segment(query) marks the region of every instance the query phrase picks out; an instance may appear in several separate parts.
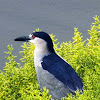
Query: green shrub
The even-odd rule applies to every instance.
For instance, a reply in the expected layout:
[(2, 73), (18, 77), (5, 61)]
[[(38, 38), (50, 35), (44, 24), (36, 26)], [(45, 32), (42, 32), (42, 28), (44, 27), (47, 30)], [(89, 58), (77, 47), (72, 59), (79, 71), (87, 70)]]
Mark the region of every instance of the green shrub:
[[(100, 100), (100, 25), (99, 16), (95, 16), (94, 18), (95, 22), (93, 24), (92, 22), (91, 28), (88, 32), (90, 36), (90, 38), (84, 41), (83, 42), (81, 34), (76, 27), (74, 30), (74, 34), (73, 41), (65, 42), (61, 43), (60, 46), (61, 47), (58, 47), (59, 43), (55, 43), (58, 40), (53, 38), (55, 38), (55, 36), (54, 35), (50, 35), (54, 43), (54, 46), (55, 50), (71, 65), (81, 78), (83, 82), (84, 86), (83, 94), (79, 94), (78, 90), (77, 92), (76, 90), (76, 96), (72, 96), (71, 94), (67, 97), (62, 98), (62, 100)], [(20, 59), (23, 64), (23, 66), (22, 66), (13, 59), (17, 56), (12, 55), (13, 47), (8, 45), (8, 52), (4, 52), (9, 55), (9, 56), (5, 58), (9, 61), (7, 63), (6, 61), (6, 66), (4, 68), (4, 72), (2, 71), (0, 71), (0, 100), (48, 100), (52, 97), (48, 95), (49, 89), (48, 91), (45, 87), (42, 93), (40, 89), (39, 90), (39, 86), (37, 82), (35, 69), (34, 66), (33, 56), (34, 48), (35, 48), (33, 44), (29, 43), (23, 43), (23, 51), (20, 51), (20, 54), (22, 58)], [(38, 31), (40, 30), (35, 30)]]

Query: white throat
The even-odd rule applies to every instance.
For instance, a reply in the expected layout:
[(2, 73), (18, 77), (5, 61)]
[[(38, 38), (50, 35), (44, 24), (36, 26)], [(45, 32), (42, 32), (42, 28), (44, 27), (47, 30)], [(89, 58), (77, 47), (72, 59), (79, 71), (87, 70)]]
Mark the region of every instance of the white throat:
[(40, 44), (40, 46), (35, 47), (34, 54), (34, 58), (37, 57), (37, 59), (41, 59), (40, 60), (45, 56), (49, 55), (50, 53), (47, 48), (47, 47), (42, 46), (42, 48)]
[(50, 53), (48, 50), (47, 44), (45, 40), (41, 39), (36, 37), (34, 40), (31, 40), (29, 41), (35, 45), (34, 56), (34, 62), (35, 66), (36, 66), (42, 62), (42, 58), (45, 56), (49, 55)]

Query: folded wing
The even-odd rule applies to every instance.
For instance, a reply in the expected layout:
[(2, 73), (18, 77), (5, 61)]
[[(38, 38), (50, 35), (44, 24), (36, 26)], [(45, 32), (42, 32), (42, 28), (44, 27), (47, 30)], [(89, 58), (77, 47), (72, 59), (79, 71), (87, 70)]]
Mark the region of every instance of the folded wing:
[(77, 90), (82, 91), (83, 87), (83, 84), (80, 78), (71, 66), (60, 57), (59, 56), (55, 54), (51, 54), (51, 55), (46, 56), (43, 58), (43, 62), (41, 63), (43, 68), (44, 69), (51, 73), (52, 74), (60, 81), (67, 87), (68, 87), (70, 91), (75, 92)]

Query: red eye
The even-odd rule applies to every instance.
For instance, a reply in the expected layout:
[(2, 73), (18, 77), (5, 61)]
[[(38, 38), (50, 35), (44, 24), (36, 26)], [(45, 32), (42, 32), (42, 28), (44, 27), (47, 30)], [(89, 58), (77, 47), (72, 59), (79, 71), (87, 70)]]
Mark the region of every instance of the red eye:
[(33, 34), (32, 36), (33, 40), (35, 37)]

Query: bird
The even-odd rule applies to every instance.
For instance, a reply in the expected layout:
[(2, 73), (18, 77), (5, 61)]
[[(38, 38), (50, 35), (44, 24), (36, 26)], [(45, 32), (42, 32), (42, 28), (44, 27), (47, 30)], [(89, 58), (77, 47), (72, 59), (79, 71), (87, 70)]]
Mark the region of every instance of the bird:
[(68, 62), (63, 59), (59, 54), (57, 54), (56, 50), (54, 48), (52, 40), (49, 34), (45, 32), (42, 31), (38, 32), (31, 32), (33, 33), (27, 36), (22, 36), (15, 39), (13, 40), (17, 41), (21, 41), (30, 42), (34, 44), (35, 45), (34, 56), (34, 63), (37, 76), (37, 80), (39, 85), (39, 88), (43, 90), (44, 86), (45, 87), (50, 90), (48, 94), (52, 96), (52, 97), (50, 98), (59, 100), (63, 97), (68, 96), (68, 94), (76, 95), (76, 92), (74, 91), (81, 91), (82, 94), (83, 90), (83, 83), (81, 79), (75, 71)]

